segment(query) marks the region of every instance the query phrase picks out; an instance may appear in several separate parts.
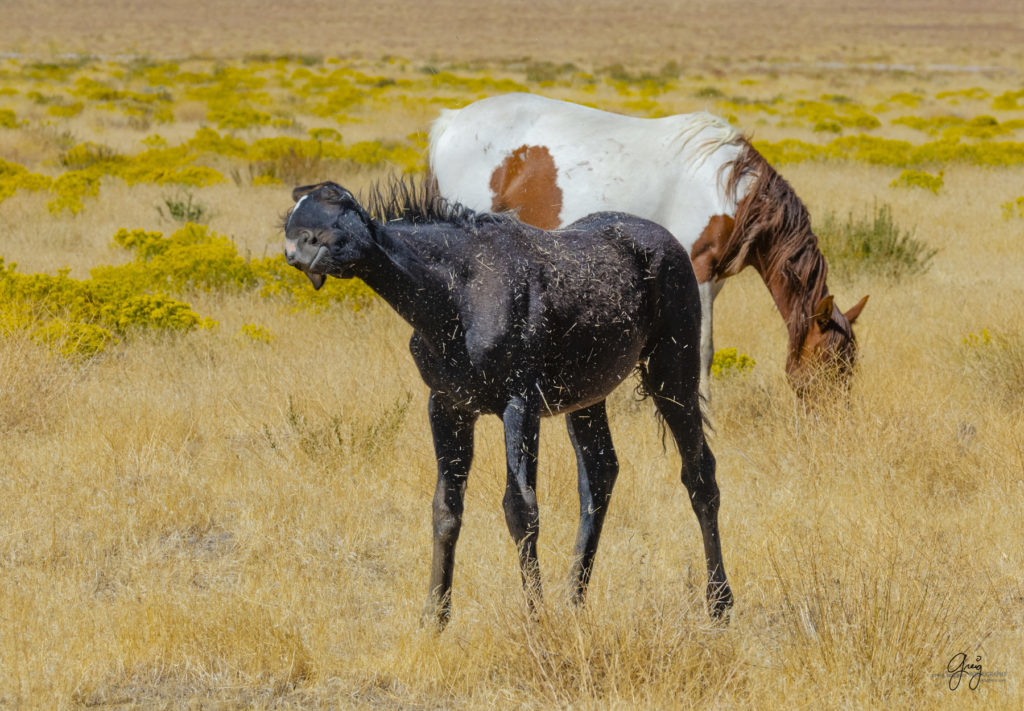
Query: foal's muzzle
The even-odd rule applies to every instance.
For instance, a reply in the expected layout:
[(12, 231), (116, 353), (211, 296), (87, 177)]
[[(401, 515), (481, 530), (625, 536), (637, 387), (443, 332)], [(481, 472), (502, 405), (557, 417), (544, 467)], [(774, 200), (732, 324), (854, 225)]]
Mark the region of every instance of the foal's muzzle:
[(322, 263), (328, 252), (327, 246), (322, 244), (318, 245), (311, 245), (307, 239), (301, 238), (294, 240), (286, 238), (284, 253), (288, 264), (299, 269), (305, 273), (312, 283), (315, 289), (321, 288), (326, 280), (325, 274), (315, 271), (318, 265)]

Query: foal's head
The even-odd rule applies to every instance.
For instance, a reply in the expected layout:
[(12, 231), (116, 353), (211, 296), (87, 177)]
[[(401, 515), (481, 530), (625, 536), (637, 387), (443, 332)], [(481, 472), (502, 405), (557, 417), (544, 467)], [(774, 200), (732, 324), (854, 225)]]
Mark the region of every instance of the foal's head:
[(285, 219), (285, 256), (289, 264), (305, 272), (317, 290), (322, 286), (327, 275), (344, 278), (352, 277), (352, 265), (362, 257), (367, 245), (365, 237), (370, 234), (372, 219), (349, 191), (331, 181), (314, 185), (295, 188), (292, 195), (295, 203)]
[(867, 301), (867, 295), (844, 314), (835, 304), (833, 296), (829, 295), (821, 299), (807, 325), (807, 331), (798, 351), (791, 352), (787, 365), (787, 374), (799, 396), (803, 397), (814, 390), (836, 386), (847, 390), (857, 357), (857, 345), (852, 327)]

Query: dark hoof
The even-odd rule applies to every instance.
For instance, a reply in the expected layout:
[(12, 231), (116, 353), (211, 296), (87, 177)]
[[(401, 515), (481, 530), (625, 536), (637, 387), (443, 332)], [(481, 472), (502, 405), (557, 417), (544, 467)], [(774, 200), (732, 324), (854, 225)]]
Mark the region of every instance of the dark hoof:
[(709, 606), (709, 613), (712, 619), (728, 625), (731, 610), (734, 601), (731, 589), (727, 583), (709, 583), (707, 590), (707, 598)]
[(420, 627), (439, 633), (443, 632), (450, 620), (450, 607), (446, 605), (440, 605), (431, 598), (426, 604), (421, 614), (420, 621)]

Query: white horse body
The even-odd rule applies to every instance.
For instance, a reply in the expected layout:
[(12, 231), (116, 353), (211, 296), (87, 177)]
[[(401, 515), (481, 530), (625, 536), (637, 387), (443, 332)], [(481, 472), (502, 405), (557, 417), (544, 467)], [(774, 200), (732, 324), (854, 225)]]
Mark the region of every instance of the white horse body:
[[(725, 188), (729, 173), (725, 166), (735, 160), (745, 144), (742, 135), (721, 118), (703, 112), (652, 119), (635, 118), (529, 94), (508, 94), (478, 101), (458, 110), (445, 110), (432, 126), (430, 137), (430, 166), (443, 196), (480, 212), (518, 206), (502, 204), (495, 180), (496, 173), (517, 149), (545, 148), (553, 162), (552, 184), (558, 188), (547, 197), (557, 224), (539, 225), (548, 229), (563, 226), (594, 212), (611, 210), (635, 214), (663, 225), (690, 252), (714, 216), (733, 217), (749, 181), (741, 181), (734, 195)], [(700, 288), (702, 303), (702, 390), (707, 394), (707, 374), (713, 354), (711, 325), (713, 300), (721, 285), (713, 276), (705, 276)]]
[(689, 251), (713, 215), (735, 215), (737, 196), (727, 196), (723, 183), (728, 174), (721, 167), (735, 159), (742, 147), (740, 134), (721, 118), (702, 112), (655, 119), (634, 118), (530, 94), (508, 94), (478, 101), (460, 110), (445, 110), (435, 122), (430, 133), (430, 164), (442, 194), (475, 210), (491, 210), (496, 196), (490, 185), (492, 174), (511, 153), (522, 146), (546, 146), (558, 169), (557, 182), (562, 194), (559, 225), (565, 225), (594, 212), (609, 210), (627, 212), (652, 220), (668, 228)]

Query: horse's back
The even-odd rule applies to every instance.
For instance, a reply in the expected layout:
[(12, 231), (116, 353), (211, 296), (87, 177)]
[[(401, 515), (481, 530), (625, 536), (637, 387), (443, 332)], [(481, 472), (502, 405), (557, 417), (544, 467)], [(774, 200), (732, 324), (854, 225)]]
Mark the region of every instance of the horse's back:
[[(547, 235), (547, 239), (558, 246), (558, 252), (568, 256), (569, 263), (561, 268), (568, 273), (576, 275), (585, 290), (602, 289), (606, 292), (599, 301), (632, 313), (635, 319), (652, 319), (660, 309), (655, 308), (665, 296), (663, 292), (667, 279), (673, 281), (673, 311), (699, 314), (697, 282), (687, 252), (667, 229), (650, 220), (626, 213), (606, 211), (591, 214)], [(635, 308), (619, 301), (630, 296), (635, 303)], [(591, 299), (593, 294), (572, 294), (573, 298)]]
[(430, 165), (443, 195), (477, 210), (518, 209), (523, 220), (547, 228), (566, 225), (593, 212), (612, 210), (639, 215), (666, 226), (688, 250), (714, 214), (734, 214), (735, 204), (724, 191), (725, 165), (737, 156), (741, 143), (740, 135), (723, 120), (705, 113), (685, 114), (655, 119), (634, 118), (529, 94), (509, 94), (479, 101), (459, 110), (445, 112), (431, 130)]

